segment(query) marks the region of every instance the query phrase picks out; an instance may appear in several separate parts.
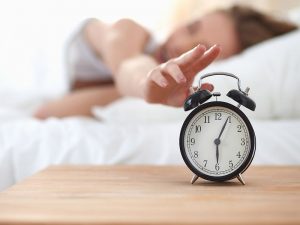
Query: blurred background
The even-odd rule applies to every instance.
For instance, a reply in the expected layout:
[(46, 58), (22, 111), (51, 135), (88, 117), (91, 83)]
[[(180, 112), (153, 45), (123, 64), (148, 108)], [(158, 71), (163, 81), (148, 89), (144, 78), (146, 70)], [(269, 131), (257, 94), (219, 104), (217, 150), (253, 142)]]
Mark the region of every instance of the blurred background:
[(200, 0), (182, 0), (146, 1), (128, 0), (124, 1), (112, 0), (107, 1), (93, 0), (29, 0), (23, 1), (13, 0), (1, 1), (0, 14), (1, 37), (0, 38), (0, 91), (4, 92), (8, 90), (21, 91), (31, 91), (46, 95), (58, 95), (66, 90), (66, 80), (63, 63), (63, 54), (66, 41), (70, 35), (82, 20), (91, 17), (96, 17), (109, 23), (125, 17), (133, 19), (144, 25), (154, 32), (158, 38), (164, 38), (165, 34), (175, 25), (193, 17), (198, 16), (216, 8), (227, 7), (233, 4), (238, 3), (252, 5), (261, 10), (284, 17), (299, 17), (300, 15), (296, 13), (300, 6), (300, 0), (258, 0), (248, 1), (242, 0), (238, 1), (230, 0), (212, 0), (208, 1)]

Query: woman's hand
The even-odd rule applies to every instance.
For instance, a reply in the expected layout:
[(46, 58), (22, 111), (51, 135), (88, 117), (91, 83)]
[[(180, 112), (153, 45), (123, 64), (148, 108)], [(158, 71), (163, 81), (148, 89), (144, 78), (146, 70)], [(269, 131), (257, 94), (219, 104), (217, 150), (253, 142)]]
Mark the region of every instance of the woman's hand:
[[(202, 45), (198, 45), (193, 49), (187, 52), (176, 58), (170, 60), (165, 63), (158, 66), (149, 72), (143, 84), (143, 96), (146, 101), (150, 103), (158, 103), (178, 107), (183, 105), (184, 101), (189, 95), (189, 90), (195, 77), (197, 73), (206, 67), (212, 62), (216, 59), (220, 52), (220, 47), (215, 45), (208, 50)], [(207, 85), (203, 87), (209, 89), (213, 86)]]

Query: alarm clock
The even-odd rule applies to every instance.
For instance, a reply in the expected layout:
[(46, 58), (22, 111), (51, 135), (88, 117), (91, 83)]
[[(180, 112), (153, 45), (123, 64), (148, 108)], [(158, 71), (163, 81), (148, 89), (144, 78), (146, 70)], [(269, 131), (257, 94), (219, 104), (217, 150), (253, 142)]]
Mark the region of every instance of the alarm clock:
[[(254, 130), (248, 118), (241, 110), (241, 106), (254, 111), (256, 107), (255, 103), (248, 95), (249, 89), (248, 87), (242, 92), (240, 79), (235, 74), (224, 72), (216, 72), (206, 74), (200, 77), (199, 84), (197, 90), (188, 97), (184, 104), (184, 111), (193, 110), (186, 118), (182, 126), (180, 134), (179, 142), (181, 154), (186, 165), (194, 174), (191, 182), (192, 184), (200, 177), (207, 180), (220, 182), (230, 180), (236, 178), (244, 185), (245, 185), (242, 175), (250, 165), (255, 154), (256, 144), (256, 138)], [(237, 80), (237, 89), (230, 90), (226, 95), (238, 103), (236, 106), (227, 102), (217, 100), (221, 93), (217, 92), (212, 93), (207, 90), (201, 90), (201, 84), (203, 79), (212, 76), (224, 76), (233, 78)], [(208, 101), (212, 96), (216, 98), (212, 101)]]

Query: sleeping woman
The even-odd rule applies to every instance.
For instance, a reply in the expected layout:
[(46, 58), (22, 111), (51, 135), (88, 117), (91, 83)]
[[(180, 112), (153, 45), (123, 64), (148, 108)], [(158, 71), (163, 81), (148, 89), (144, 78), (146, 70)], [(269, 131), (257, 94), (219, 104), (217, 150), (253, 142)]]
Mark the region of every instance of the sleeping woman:
[[(84, 22), (80, 29), (75, 34), (68, 46), (66, 55), (67, 59), (68, 74), (71, 78), (71, 92), (60, 99), (47, 103), (39, 108), (35, 113), (35, 118), (44, 119), (51, 117), (82, 116), (92, 116), (91, 108), (96, 105), (104, 106), (124, 96), (132, 96), (141, 98), (148, 102), (173, 106), (177, 107), (182, 106), (184, 101), (189, 94), (189, 89), (196, 74), (215, 60), (225, 59), (239, 53), (245, 49), (260, 42), (291, 31), (297, 29), (296, 25), (270, 17), (248, 7), (235, 6), (225, 10), (217, 10), (176, 28), (162, 44), (156, 43), (152, 35), (142, 26), (129, 19), (123, 19), (111, 25), (105, 24), (96, 19), (90, 19)], [(202, 88), (213, 90), (212, 84), (203, 84)]]

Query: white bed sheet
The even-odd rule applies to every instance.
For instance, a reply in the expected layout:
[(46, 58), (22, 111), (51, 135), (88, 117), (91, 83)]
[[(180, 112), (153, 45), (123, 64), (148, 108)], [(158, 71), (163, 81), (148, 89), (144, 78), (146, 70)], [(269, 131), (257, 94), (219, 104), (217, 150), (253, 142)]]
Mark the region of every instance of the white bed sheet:
[[(153, 164), (157, 165), (172, 164), (183, 164), (178, 143), (180, 130), (184, 117), (163, 122), (154, 118), (144, 122), (131, 120), (122, 123), (118, 121), (102, 121), (77, 117), (65, 119), (49, 119), (45, 121), (39, 121), (10, 110), (7, 117), (3, 111), (0, 118), (0, 191), (46, 167), (55, 164)], [(283, 165), (300, 164), (300, 120), (282, 120), (280, 121), (253, 121), (253, 125), (257, 135), (257, 151), (254, 160), (254, 164), (270, 164)], [(16, 115), (17, 119), (11, 116)]]

